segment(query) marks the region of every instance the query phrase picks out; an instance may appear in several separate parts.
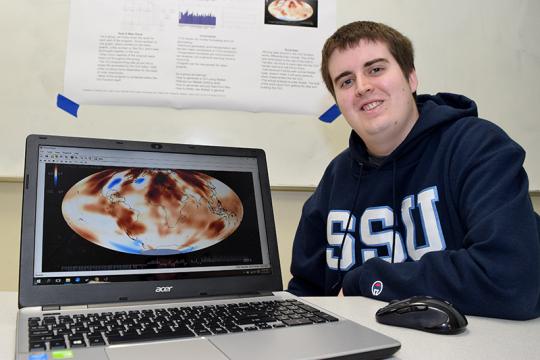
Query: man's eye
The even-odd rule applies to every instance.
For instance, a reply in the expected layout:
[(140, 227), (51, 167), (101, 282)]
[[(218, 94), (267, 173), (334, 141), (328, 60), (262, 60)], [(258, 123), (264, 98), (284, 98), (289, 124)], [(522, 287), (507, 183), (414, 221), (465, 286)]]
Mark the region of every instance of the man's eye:
[(345, 88), (349, 87), (353, 84), (353, 80), (351, 79), (345, 79), (341, 84), (341, 88)]
[(370, 72), (372, 74), (376, 74), (382, 71), (384, 69), (381, 67), (375, 67), (371, 69)]

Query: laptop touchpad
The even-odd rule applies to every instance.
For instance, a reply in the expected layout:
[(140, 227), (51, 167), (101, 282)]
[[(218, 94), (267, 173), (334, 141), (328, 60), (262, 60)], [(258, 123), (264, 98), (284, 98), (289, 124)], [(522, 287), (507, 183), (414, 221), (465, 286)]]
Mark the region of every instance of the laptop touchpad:
[(105, 349), (110, 360), (132, 360), (165, 359), (177, 359), (181, 354), (182, 358), (191, 359), (223, 360), (228, 358), (206, 339), (201, 338), (189, 339), (184, 340), (137, 344), (133, 345), (121, 345), (109, 347)]

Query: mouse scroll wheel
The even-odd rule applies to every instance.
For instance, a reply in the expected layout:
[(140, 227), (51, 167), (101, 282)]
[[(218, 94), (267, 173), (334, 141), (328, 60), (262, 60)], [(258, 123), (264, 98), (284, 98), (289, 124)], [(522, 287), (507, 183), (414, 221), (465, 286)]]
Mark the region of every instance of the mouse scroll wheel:
[(409, 312), (413, 310), (413, 307), (409, 306), (405, 307), (404, 307), (397, 310), (395, 311), (399, 314), (401, 314)]
[(424, 305), (415, 305), (413, 306), (416, 311), (424, 311), (428, 309), (428, 306)]

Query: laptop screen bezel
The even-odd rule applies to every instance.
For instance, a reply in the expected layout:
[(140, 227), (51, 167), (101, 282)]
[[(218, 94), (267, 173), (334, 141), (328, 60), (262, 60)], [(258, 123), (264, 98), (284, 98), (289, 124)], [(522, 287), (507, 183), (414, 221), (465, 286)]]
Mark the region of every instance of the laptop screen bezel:
[[(40, 306), (68, 306), (107, 303), (174, 300), (210, 296), (226, 296), (230, 295), (264, 293), (282, 290), (282, 282), (267, 166), (265, 153), (263, 149), (145, 142), (42, 135), (28, 135), (26, 145), (21, 234), (21, 244), (19, 282), (19, 307)], [(113, 149), (152, 152), (248, 157), (254, 157), (257, 162), (260, 190), (271, 271), (267, 274), (225, 276), (206, 278), (153, 281), (122, 282), (70, 285), (33, 285), (34, 274), (33, 269), (34, 262), (39, 150), (40, 146), (59, 146), (100, 149)], [(164, 287), (170, 288), (169, 293), (155, 290)]]

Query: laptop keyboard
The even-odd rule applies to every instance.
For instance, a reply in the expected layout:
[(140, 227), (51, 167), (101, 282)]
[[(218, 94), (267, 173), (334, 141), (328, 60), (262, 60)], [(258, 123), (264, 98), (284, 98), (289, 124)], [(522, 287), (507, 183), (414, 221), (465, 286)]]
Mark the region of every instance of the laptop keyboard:
[(29, 350), (46, 350), (119, 344), (126, 343), (224, 334), (300, 325), (338, 321), (338, 319), (315, 308), (296, 300), (276, 300), (272, 301), (248, 302), (215, 305), (195, 306), (113, 312), (91, 313), (68, 315), (53, 315), (28, 318)]

